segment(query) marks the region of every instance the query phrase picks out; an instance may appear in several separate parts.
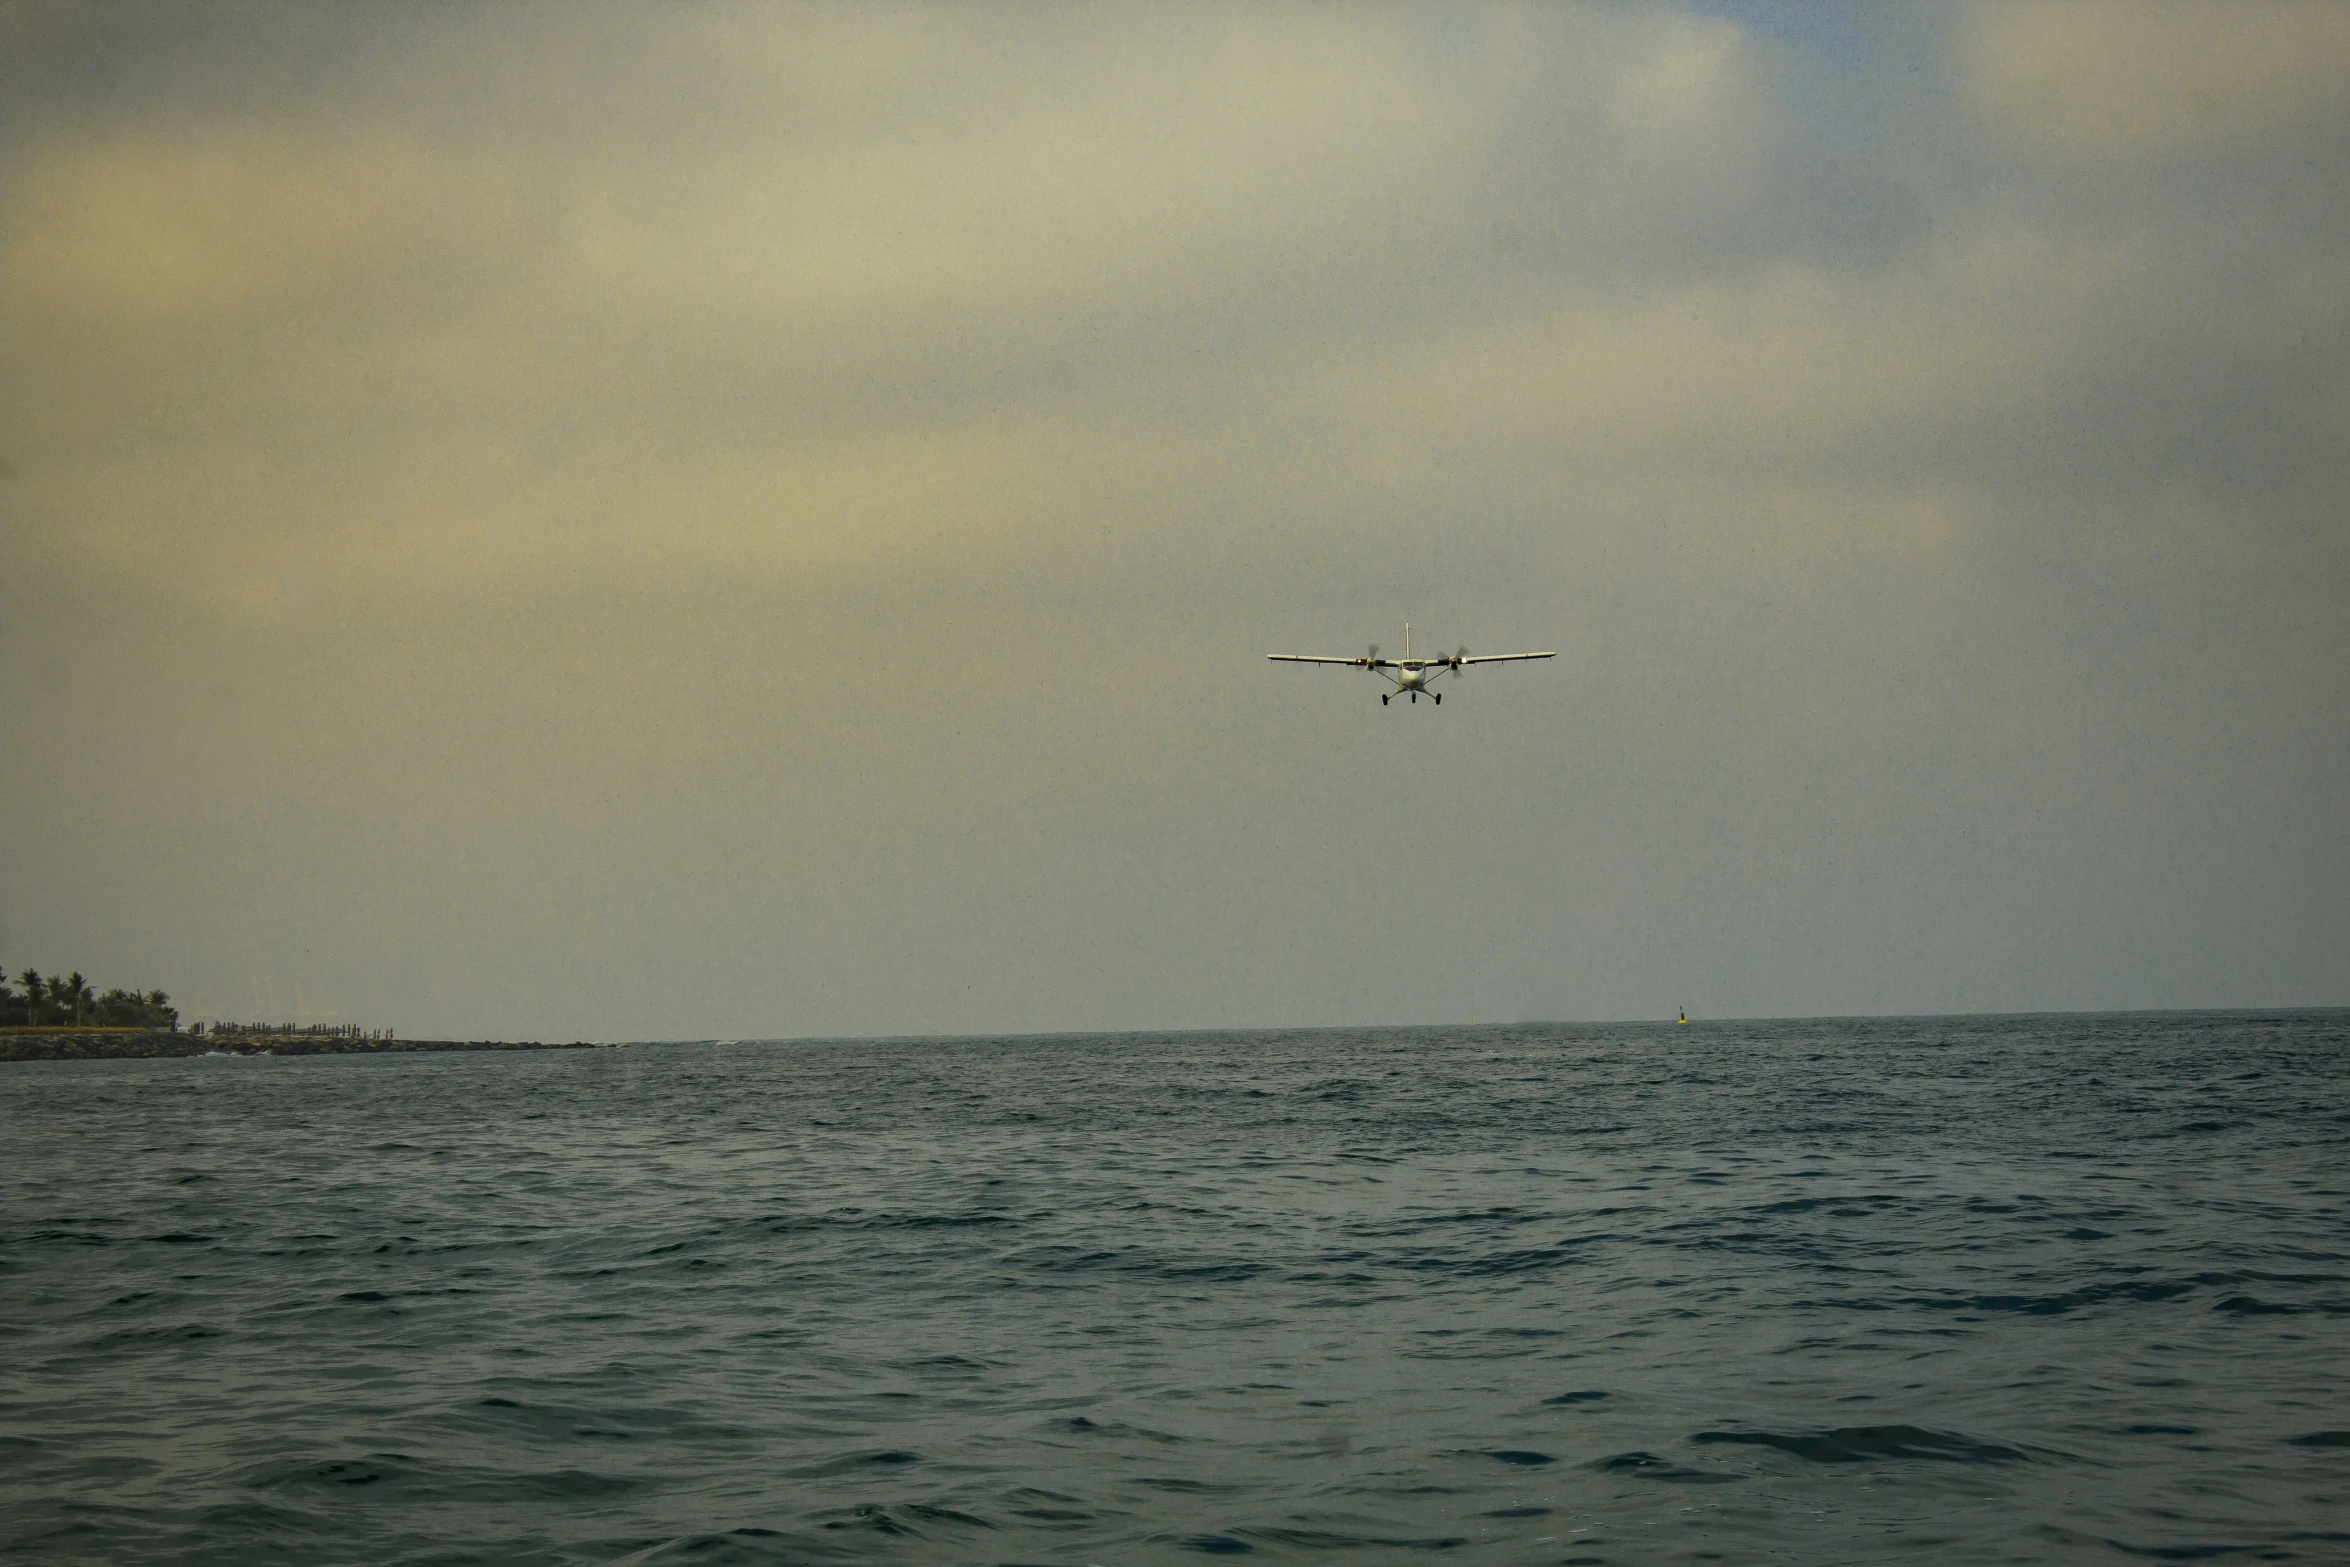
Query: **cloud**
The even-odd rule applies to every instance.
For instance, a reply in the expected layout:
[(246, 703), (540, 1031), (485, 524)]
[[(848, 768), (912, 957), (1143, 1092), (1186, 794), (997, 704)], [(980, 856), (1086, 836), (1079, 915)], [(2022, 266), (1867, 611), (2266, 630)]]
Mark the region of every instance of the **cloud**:
[(2322, 123), (2340, 132), (2350, 111), (2350, 12), (2315, 0), (2258, 0), (2223, 7), (2187, 0), (2043, 0), (1975, 7), (1964, 14), (1967, 91), (1981, 114), (1998, 129), (2064, 154), (2127, 164), (2200, 146), (2237, 149)]
[(201, 326), (283, 312), (344, 292), (372, 259), (443, 239), (497, 204), (478, 198), (457, 211), (453, 198), (480, 183), (480, 170), (399, 142), (336, 146), (248, 130), (169, 139), (118, 131), (93, 141), (53, 137), (27, 150), (12, 167), (4, 286), (14, 309), (73, 329), (147, 334), (175, 325)]

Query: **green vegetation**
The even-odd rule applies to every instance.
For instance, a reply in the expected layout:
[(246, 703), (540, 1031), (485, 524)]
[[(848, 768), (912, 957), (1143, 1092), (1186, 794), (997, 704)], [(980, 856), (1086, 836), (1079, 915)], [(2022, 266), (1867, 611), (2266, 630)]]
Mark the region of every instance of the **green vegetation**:
[(162, 990), (142, 992), (113, 988), (101, 994), (94, 992), (78, 971), (63, 977), (45, 977), (30, 967), (18, 975), (14, 986), (0, 975), (0, 1027), (103, 1027), (177, 1030), (178, 1013)]

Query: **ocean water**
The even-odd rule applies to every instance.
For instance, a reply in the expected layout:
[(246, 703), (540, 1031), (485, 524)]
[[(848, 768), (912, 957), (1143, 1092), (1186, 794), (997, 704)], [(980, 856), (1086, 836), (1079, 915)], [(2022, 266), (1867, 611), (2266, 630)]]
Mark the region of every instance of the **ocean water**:
[(1455, 1028), (836, 1043), (718, 1043), (550, 1053), (0, 1065), (0, 1557), (49, 1563), (1192, 1563), (1207, 1557), (1362, 1563), (2350, 1561), (2350, 1014), (2278, 1013)]

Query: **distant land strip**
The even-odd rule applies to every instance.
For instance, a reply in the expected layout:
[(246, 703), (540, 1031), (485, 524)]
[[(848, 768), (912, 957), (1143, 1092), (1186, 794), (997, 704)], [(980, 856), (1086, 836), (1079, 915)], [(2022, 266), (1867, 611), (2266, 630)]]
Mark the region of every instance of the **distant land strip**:
[(599, 1048), (586, 1041), (552, 1044), (536, 1041), (470, 1041), (368, 1038), (345, 1035), (190, 1033), (126, 1028), (6, 1029), (0, 1029), (0, 1061), (157, 1058), (214, 1055), (278, 1056), (456, 1051), (494, 1051)]

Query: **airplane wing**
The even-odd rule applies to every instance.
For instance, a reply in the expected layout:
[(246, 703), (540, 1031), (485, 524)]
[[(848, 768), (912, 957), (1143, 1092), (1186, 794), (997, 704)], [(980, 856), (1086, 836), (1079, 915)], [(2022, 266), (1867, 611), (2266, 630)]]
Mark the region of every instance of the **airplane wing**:
[(1555, 652), (1536, 652), (1519, 654), (1464, 657), (1458, 661), (1461, 666), (1491, 662), (1500, 662), (1551, 658), (1557, 656)]
[(1391, 661), (1358, 657), (1346, 658), (1297, 655), (1266, 655), (1269, 660), (1341, 665), (1360, 667), (1390, 667)]

